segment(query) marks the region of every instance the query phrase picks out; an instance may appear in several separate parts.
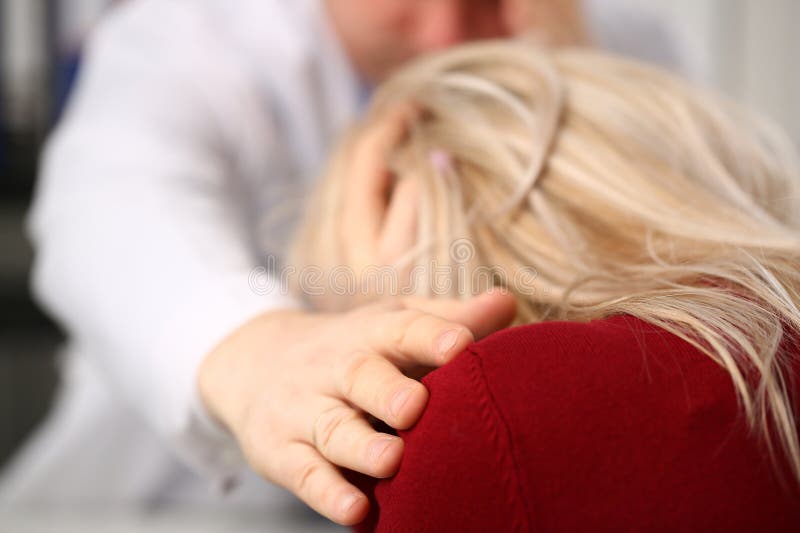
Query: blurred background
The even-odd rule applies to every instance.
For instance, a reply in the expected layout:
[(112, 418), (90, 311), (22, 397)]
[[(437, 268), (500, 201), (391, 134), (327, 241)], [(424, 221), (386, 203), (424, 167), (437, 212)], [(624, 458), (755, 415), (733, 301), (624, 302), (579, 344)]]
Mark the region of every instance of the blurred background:
[(800, 52), (800, 3), (796, 0), (625, 0), (630, 4), (655, 12), (670, 22), (682, 44), (689, 75), (700, 83), (723, 92), (776, 120), (800, 145), (800, 62), (797, 57)]
[[(24, 218), (35, 184), (38, 156), (45, 136), (58, 119), (80, 65), (81, 44), (103, 13), (117, 3), (137, 0), (0, 0), (0, 466), (47, 411), (57, 379), (55, 356), (62, 334), (35, 305), (28, 293), (28, 271), (32, 256), (24, 231)], [(635, 8), (652, 10), (670, 22), (683, 49), (687, 74), (702, 84), (716, 88), (772, 117), (783, 125), (800, 146), (800, 28), (800, 0), (626, 0)]]
[(113, 2), (106, 0), (0, 0), (0, 428), (0, 465), (4, 462), (48, 408), (56, 380), (55, 353), (62, 335), (30, 299), (27, 280), (32, 254), (24, 234), (24, 218), (34, 186), (39, 152), (46, 134), (57, 120), (77, 70), (82, 40), (93, 24)]

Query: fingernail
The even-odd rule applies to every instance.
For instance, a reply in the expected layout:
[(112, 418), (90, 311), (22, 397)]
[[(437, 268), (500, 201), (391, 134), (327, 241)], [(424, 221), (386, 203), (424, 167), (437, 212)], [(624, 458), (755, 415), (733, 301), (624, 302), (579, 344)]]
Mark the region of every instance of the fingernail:
[(393, 443), (395, 439), (389, 438), (382, 438), (372, 443), (369, 447), (369, 461), (373, 464), (377, 464), (380, 458)]
[(400, 391), (395, 394), (391, 402), (390, 408), (393, 416), (397, 417), (405, 404), (406, 404), (412, 392), (410, 388), (408, 388)]
[(446, 355), (456, 344), (460, 335), (460, 330), (450, 330), (446, 332), (439, 338), (438, 345), (439, 355)]
[(353, 493), (349, 493), (340, 500), (340, 504), (341, 516), (346, 517), (349, 513), (352, 508), (357, 502), (360, 498), (359, 494)]

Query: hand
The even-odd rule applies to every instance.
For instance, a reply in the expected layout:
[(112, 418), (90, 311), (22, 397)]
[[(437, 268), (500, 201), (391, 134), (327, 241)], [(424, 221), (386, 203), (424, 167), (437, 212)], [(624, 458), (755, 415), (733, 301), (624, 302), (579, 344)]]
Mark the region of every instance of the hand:
[(421, 112), (412, 103), (395, 107), (366, 123), (360, 131), (344, 166), (348, 169), (344, 184), (342, 213), (339, 230), (344, 257), (344, 263), (358, 272), (369, 266), (390, 265), (414, 246), (417, 235), (417, 223), (419, 196), (419, 181), (410, 177), (397, 181), (389, 169), (388, 161), (392, 152), (405, 136), (411, 123), (419, 118)]
[(429, 396), (423, 384), (405, 376), (402, 371), (439, 366), (451, 360), (472, 341), (508, 324), (516, 314), (513, 297), (497, 292), (462, 301), (408, 299), (400, 303), (372, 305), (341, 314), (313, 314), (291, 311), (268, 312), (242, 326), (205, 358), (199, 372), (199, 392), (212, 413), (233, 432), (251, 466), (263, 477), (288, 489), (320, 513), (343, 526), (361, 522), (368, 511), (368, 499), (344, 479), (336, 465), (376, 477), (389, 477), (397, 471), (402, 452), (402, 442), (398, 437), (376, 432), (365, 419), (366, 412), (397, 429), (409, 428), (419, 419)]

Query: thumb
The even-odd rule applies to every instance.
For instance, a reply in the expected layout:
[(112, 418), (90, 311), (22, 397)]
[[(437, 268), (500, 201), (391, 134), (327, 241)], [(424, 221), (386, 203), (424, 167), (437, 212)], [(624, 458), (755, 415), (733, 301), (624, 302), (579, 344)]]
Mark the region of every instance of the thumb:
[(410, 297), (402, 299), (404, 306), (426, 312), (463, 325), (471, 331), (477, 340), (509, 325), (514, 319), (516, 315), (516, 301), (510, 293), (499, 289), (495, 289), (466, 300), (437, 300), (424, 298)]

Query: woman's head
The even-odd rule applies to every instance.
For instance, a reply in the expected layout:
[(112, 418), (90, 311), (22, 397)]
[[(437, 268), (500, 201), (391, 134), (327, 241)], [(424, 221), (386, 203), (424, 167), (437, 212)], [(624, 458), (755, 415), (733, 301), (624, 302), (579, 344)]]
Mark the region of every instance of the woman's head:
[[(770, 126), (656, 68), (586, 50), (548, 52), (522, 42), (497, 42), (463, 47), (413, 63), (381, 87), (367, 121), (379, 121), (396, 106), (411, 99), (422, 111), (390, 158), (398, 186), (413, 180), (417, 194), (415, 245), (403, 259), (428, 268), (434, 259), (439, 266), (478, 268), (495, 267), (497, 278), (518, 294), (525, 320), (567, 316), (566, 308), (595, 304), (648, 287), (662, 286), (675, 275), (686, 276), (686, 272), (654, 277), (652, 273), (714, 260), (719, 262), (748, 249), (753, 255), (773, 252), (786, 257), (799, 252), (800, 172), (792, 147)], [(357, 128), (340, 146), (317, 193), (318, 208), (312, 209), (296, 254), (299, 263), (326, 266), (348, 264), (339, 245), (338, 222), (351, 163), (348, 153), (361, 134)], [(442, 295), (431, 284), (415, 283), (416, 294), (453, 297), (461, 289), (471, 294), (485, 287), (452, 284)], [(454, 243), (462, 243), (473, 260), (466, 266), (455, 254)], [(523, 268), (530, 286), (513, 287), (513, 279)], [(337, 307), (347, 305), (346, 298), (335, 298)]]
[[(587, 50), (546, 51), (518, 40), (470, 45), (418, 60), (387, 81), (376, 96), (368, 121), (379, 121), (397, 105), (412, 100), (421, 111), (390, 156), (396, 191), (413, 182), (416, 200), (413, 243), (391, 262), (400, 272), (398, 290), (433, 296), (462, 297), (502, 284), (518, 298), (521, 323), (551, 319), (586, 320), (627, 313), (663, 327), (690, 341), (729, 370), (752, 423), (776, 429), (799, 477), (800, 454), (784, 369), (786, 333), (800, 331), (800, 168), (792, 145), (768, 124), (656, 68)], [(298, 238), (293, 259), (296, 265), (318, 265), (324, 272), (347, 263), (338, 231), (350, 161), (348, 154), (360, 136), (358, 127), (337, 150)], [(345, 307), (361, 300), (327, 293), (311, 300), (323, 307)]]

